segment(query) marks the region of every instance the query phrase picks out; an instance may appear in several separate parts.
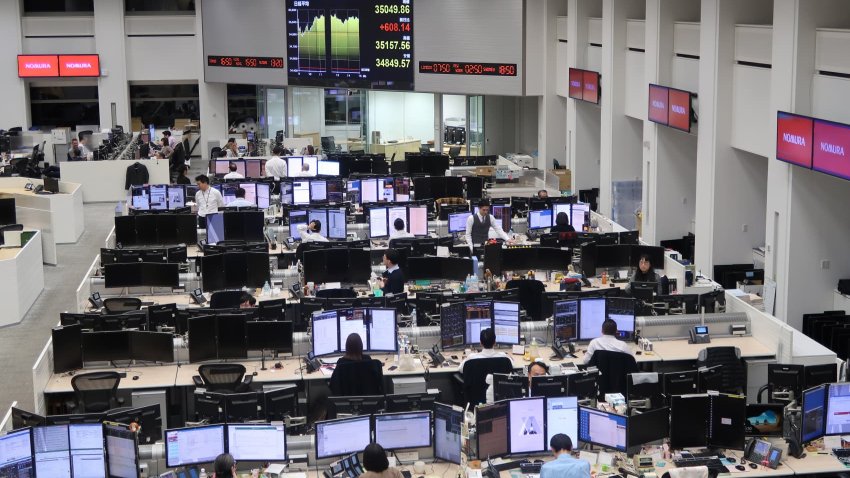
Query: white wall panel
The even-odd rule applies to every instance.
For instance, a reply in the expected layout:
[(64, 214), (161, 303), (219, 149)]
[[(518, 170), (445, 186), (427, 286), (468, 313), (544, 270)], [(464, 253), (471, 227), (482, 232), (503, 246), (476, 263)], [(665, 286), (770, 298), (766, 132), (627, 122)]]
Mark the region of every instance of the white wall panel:
[(588, 43), (595, 44), (602, 44), (602, 18), (588, 18)]
[(699, 56), (699, 23), (687, 22), (676, 22), (674, 25), (674, 53), (679, 54), (694, 55)]
[(24, 37), (38, 36), (59, 37), (90, 35), (94, 35), (94, 19), (93, 15), (83, 16), (24, 16), (21, 21)]
[(195, 34), (195, 17), (192, 15), (174, 15), (170, 16), (162, 15), (145, 16), (135, 15), (125, 17), (125, 34), (129, 36), (132, 35), (180, 35)]
[[(599, 72), (601, 71), (602, 53), (602, 47), (588, 46), (586, 49), (586, 63), (585, 67), (589, 70)], [(605, 79), (601, 77), (600, 81), (601, 83), (600, 88), (604, 88)]]
[(769, 120), (771, 70), (766, 68), (760, 68), (741, 65), (735, 65), (733, 72), (734, 81), (732, 108), (733, 108), (731, 142), (733, 147), (768, 158), (775, 145), (775, 140)]
[(812, 114), (816, 117), (844, 123), (850, 123), (850, 79), (830, 76), (815, 75), (813, 82)]
[(850, 30), (840, 29), (818, 29), (816, 35), (816, 69), (833, 72), (846, 73), (850, 73), (850, 55), (847, 54), (850, 49)]
[(568, 44), (562, 41), (558, 41), (556, 47), (556, 68), (557, 72), (556, 77), (558, 81), (555, 86), (555, 90), (557, 94), (564, 97), (568, 97), (568, 92), (569, 88), (568, 81), (569, 70), (568, 59)]
[(568, 41), (568, 16), (558, 16), (556, 22), (557, 39), (559, 40)]
[[(202, 75), (196, 60), (198, 56), (196, 39), (192, 36), (184, 37), (154, 36), (152, 37), (126, 37), (127, 81), (162, 81), (185, 80), (196, 81)], [(169, 52), (163, 56), (161, 52)]]
[[(672, 81), (670, 86), (695, 93), (698, 92), (699, 78), (699, 60), (687, 58), (675, 57), (672, 62)], [(697, 106), (695, 101), (694, 105), (695, 110)]]
[(641, 119), (646, 119), (647, 106), (648, 84), (645, 78), (644, 72), (645, 68), (645, 53), (632, 51), (628, 51), (625, 56), (626, 60), (626, 97), (625, 114), (634, 118)]
[(23, 52), (26, 54), (68, 54), (91, 53), (98, 53), (96, 46), (95, 37), (72, 37), (50, 38), (41, 37), (37, 38), (22, 38)]
[(772, 25), (737, 25), (735, 28), (735, 60), (740, 61), (767, 64), (771, 64), (772, 48), (772, 38), (773, 30)]
[(645, 20), (637, 20), (629, 19), (626, 24), (627, 28), (627, 47), (630, 48), (644, 49), (645, 43)]

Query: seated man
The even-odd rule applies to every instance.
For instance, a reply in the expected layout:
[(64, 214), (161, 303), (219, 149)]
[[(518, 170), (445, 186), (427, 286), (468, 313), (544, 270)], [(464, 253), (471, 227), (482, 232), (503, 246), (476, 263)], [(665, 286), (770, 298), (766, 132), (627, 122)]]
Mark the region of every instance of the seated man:
[(550, 440), (550, 448), (555, 459), (543, 465), (540, 471), (540, 478), (590, 478), (590, 464), (586, 461), (577, 459), (571, 456), (571, 452), (573, 447), (572, 440), (566, 434), (558, 433), (553, 436)]
[(586, 352), (583, 358), (583, 363), (586, 364), (590, 362), (593, 354), (596, 350), (602, 350), (620, 352), (631, 354), (632, 352), (629, 346), (624, 342), (616, 338), (617, 332), (617, 323), (613, 320), (609, 318), (604, 320), (601, 329), (602, 335), (592, 340), (589, 344)]
[[(491, 328), (481, 329), (480, 336), (480, 342), (482, 347), (482, 351), (469, 354), (464, 360), (459, 367), (458, 372), (462, 374), (466, 363), (473, 360), (485, 358), (508, 357), (505, 353), (494, 350), (496, 339), (495, 331)], [(488, 385), (486, 393), (486, 403), (493, 403), (494, 400), (492, 382), (492, 375), (488, 375), (485, 380)]]

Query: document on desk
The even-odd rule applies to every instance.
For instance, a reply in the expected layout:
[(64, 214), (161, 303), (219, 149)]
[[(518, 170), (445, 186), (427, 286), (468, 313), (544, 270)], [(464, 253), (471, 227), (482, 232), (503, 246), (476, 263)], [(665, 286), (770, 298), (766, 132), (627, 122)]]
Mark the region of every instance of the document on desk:
[(322, 365), (320, 368), (321, 373), (325, 376), (330, 376), (332, 375), (335, 368), (335, 365)]

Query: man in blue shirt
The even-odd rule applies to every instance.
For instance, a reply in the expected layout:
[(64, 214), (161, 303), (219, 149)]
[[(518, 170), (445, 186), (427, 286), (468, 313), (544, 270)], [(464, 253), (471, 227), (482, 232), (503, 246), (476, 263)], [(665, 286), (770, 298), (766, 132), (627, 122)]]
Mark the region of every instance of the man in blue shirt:
[(590, 471), (590, 465), (587, 461), (575, 459), (571, 456), (572, 444), (571, 440), (567, 435), (559, 433), (553, 436), (550, 441), (551, 450), (556, 459), (541, 466), (540, 478), (588, 478), (591, 476)]

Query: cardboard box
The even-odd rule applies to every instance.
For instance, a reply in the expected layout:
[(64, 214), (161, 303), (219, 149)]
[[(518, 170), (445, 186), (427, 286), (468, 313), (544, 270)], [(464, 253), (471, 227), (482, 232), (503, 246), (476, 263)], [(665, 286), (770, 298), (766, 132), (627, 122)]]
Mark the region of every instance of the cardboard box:
[(568, 191), (572, 189), (571, 171), (568, 169), (561, 169), (557, 170), (548, 171), (558, 177), (559, 181), (559, 189), (562, 191)]

